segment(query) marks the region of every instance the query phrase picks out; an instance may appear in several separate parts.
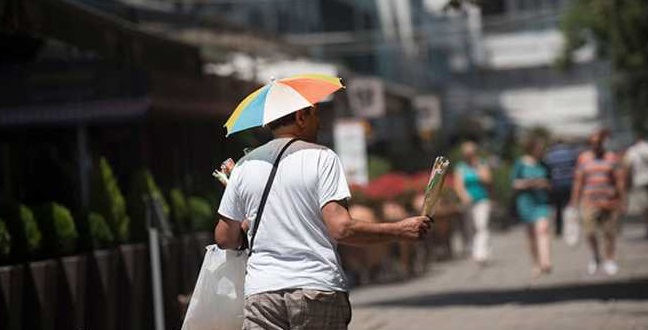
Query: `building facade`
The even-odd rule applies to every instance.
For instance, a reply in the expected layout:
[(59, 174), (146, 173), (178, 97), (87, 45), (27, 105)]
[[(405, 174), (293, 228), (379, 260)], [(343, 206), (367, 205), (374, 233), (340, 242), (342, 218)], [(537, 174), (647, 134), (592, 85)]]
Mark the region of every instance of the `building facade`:
[[(87, 209), (90, 193), (92, 172), (100, 157), (106, 157), (112, 166), (123, 191), (128, 194), (132, 175), (141, 168), (149, 168), (164, 191), (177, 187), (189, 194), (218, 194), (220, 187), (211, 179), (211, 171), (225, 158), (242, 154), (243, 145), (238, 139), (225, 141), (225, 131), (222, 125), (238, 100), (258, 86), (255, 82), (206, 74), (203, 70), (209, 50), (218, 49), (226, 52), (228, 45), (221, 42), (205, 51), (201, 46), (156, 33), (134, 21), (126, 21), (120, 15), (127, 13), (141, 21), (152, 16), (151, 22), (165, 18), (160, 12), (142, 12), (117, 2), (100, 2), (102, 6), (112, 6), (104, 11), (92, 1), (33, 1), (4, 1), (1, 8), (0, 39), (4, 49), (11, 49), (0, 56), (0, 70), (4, 87), (0, 92), (0, 177), (3, 183), (0, 195), (1, 201), (15, 201), (33, 205), (54, 201), (64, 204), (77, 213)], [(244, 46), (256, 46), (254, 39), (248, 39)], [(242, 39), (251, 34), (241, 31)], [(227, 27), (228, 34), (237, 32)]]

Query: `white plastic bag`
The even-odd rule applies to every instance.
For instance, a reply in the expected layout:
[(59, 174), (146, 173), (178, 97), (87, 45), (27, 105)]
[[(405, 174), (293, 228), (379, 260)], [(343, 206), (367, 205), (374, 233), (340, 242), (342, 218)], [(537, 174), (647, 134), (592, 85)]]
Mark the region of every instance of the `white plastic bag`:
[(570, 246), (574, 246), (578, 243), (580, 234), (579, 214), (577, 208), (569, 206), (562, 211), (563, 223), (563, 237), (566, 244)]
[(243, 321), (244, 283), (247, 259), (247, 251), (221, 250), (215, 245), (206, 246), (206, 253), (188, 308), (181, 330), (241, 330)]

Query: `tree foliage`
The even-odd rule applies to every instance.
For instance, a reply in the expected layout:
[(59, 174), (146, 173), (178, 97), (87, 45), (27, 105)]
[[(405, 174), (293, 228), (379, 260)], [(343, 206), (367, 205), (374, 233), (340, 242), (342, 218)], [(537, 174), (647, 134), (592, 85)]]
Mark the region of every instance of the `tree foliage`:
[(630, 115), (635, 130), (644, 131), (648, 128), (648, 61), (648, 44), (645, 38), (648, 33), (648, 1), (642, 0), (574, 0), (561, 19), (561, 29), (566, 40), (562, 55), (558, 62), (562, 66), (569, 66), (572, 62), (574, 52), (590, 42), (595, 42), (598, 57), (609, 60), (614, 70), (611, 81), (611, 85), (615, 93), (615, 100), (618, 108)]

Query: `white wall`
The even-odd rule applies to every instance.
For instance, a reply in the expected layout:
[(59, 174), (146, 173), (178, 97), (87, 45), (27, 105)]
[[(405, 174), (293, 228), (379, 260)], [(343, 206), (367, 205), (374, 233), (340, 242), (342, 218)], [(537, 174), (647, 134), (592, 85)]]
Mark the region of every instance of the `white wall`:
[[(483, 39), (483, 46), (485, 54), (484, 66), (493, 69), (504, 69), (523, 68), (543, 66), (551, 66), (559, 55), (564, 43), (564, 39), (560, 31), (556, 29), (551, 30), (531, 31), (511, 33), (493, 34), (486, 35)], [(575, 53), (575, 58), (576, 62), (587, 62), (592, 60), (594, 55), (594, 48), (591, 46), (587, 46)]]
[(598, 111), (598, 93), (595, 84), (585, 84), (565, 87), (547, 88), (532, 88), (508, 90), (503, 92), (499, 95), (499, 102), (511, 118), (522, 127), (543, 126), (549, 129), (556, 134), (567, 136), (586, 136), (599, 126)]

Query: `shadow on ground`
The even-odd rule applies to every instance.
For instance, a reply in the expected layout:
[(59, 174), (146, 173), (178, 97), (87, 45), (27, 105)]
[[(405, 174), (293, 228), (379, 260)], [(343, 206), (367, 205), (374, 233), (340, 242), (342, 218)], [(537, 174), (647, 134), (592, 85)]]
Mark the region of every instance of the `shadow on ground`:
[(610, 283), (602, 283), (582, 284), (537, 288), (529, 288), (497, 290), (484, 290), (433, 294), (354, 305), (360, 307), (400, 306), (405, 307), (437, 307), (460, 306), (486, 306), (508, 304), (519, 304), (523, 305), (546, 304), (561, 302), (585, 300), (648, 300), (648, 278)]

